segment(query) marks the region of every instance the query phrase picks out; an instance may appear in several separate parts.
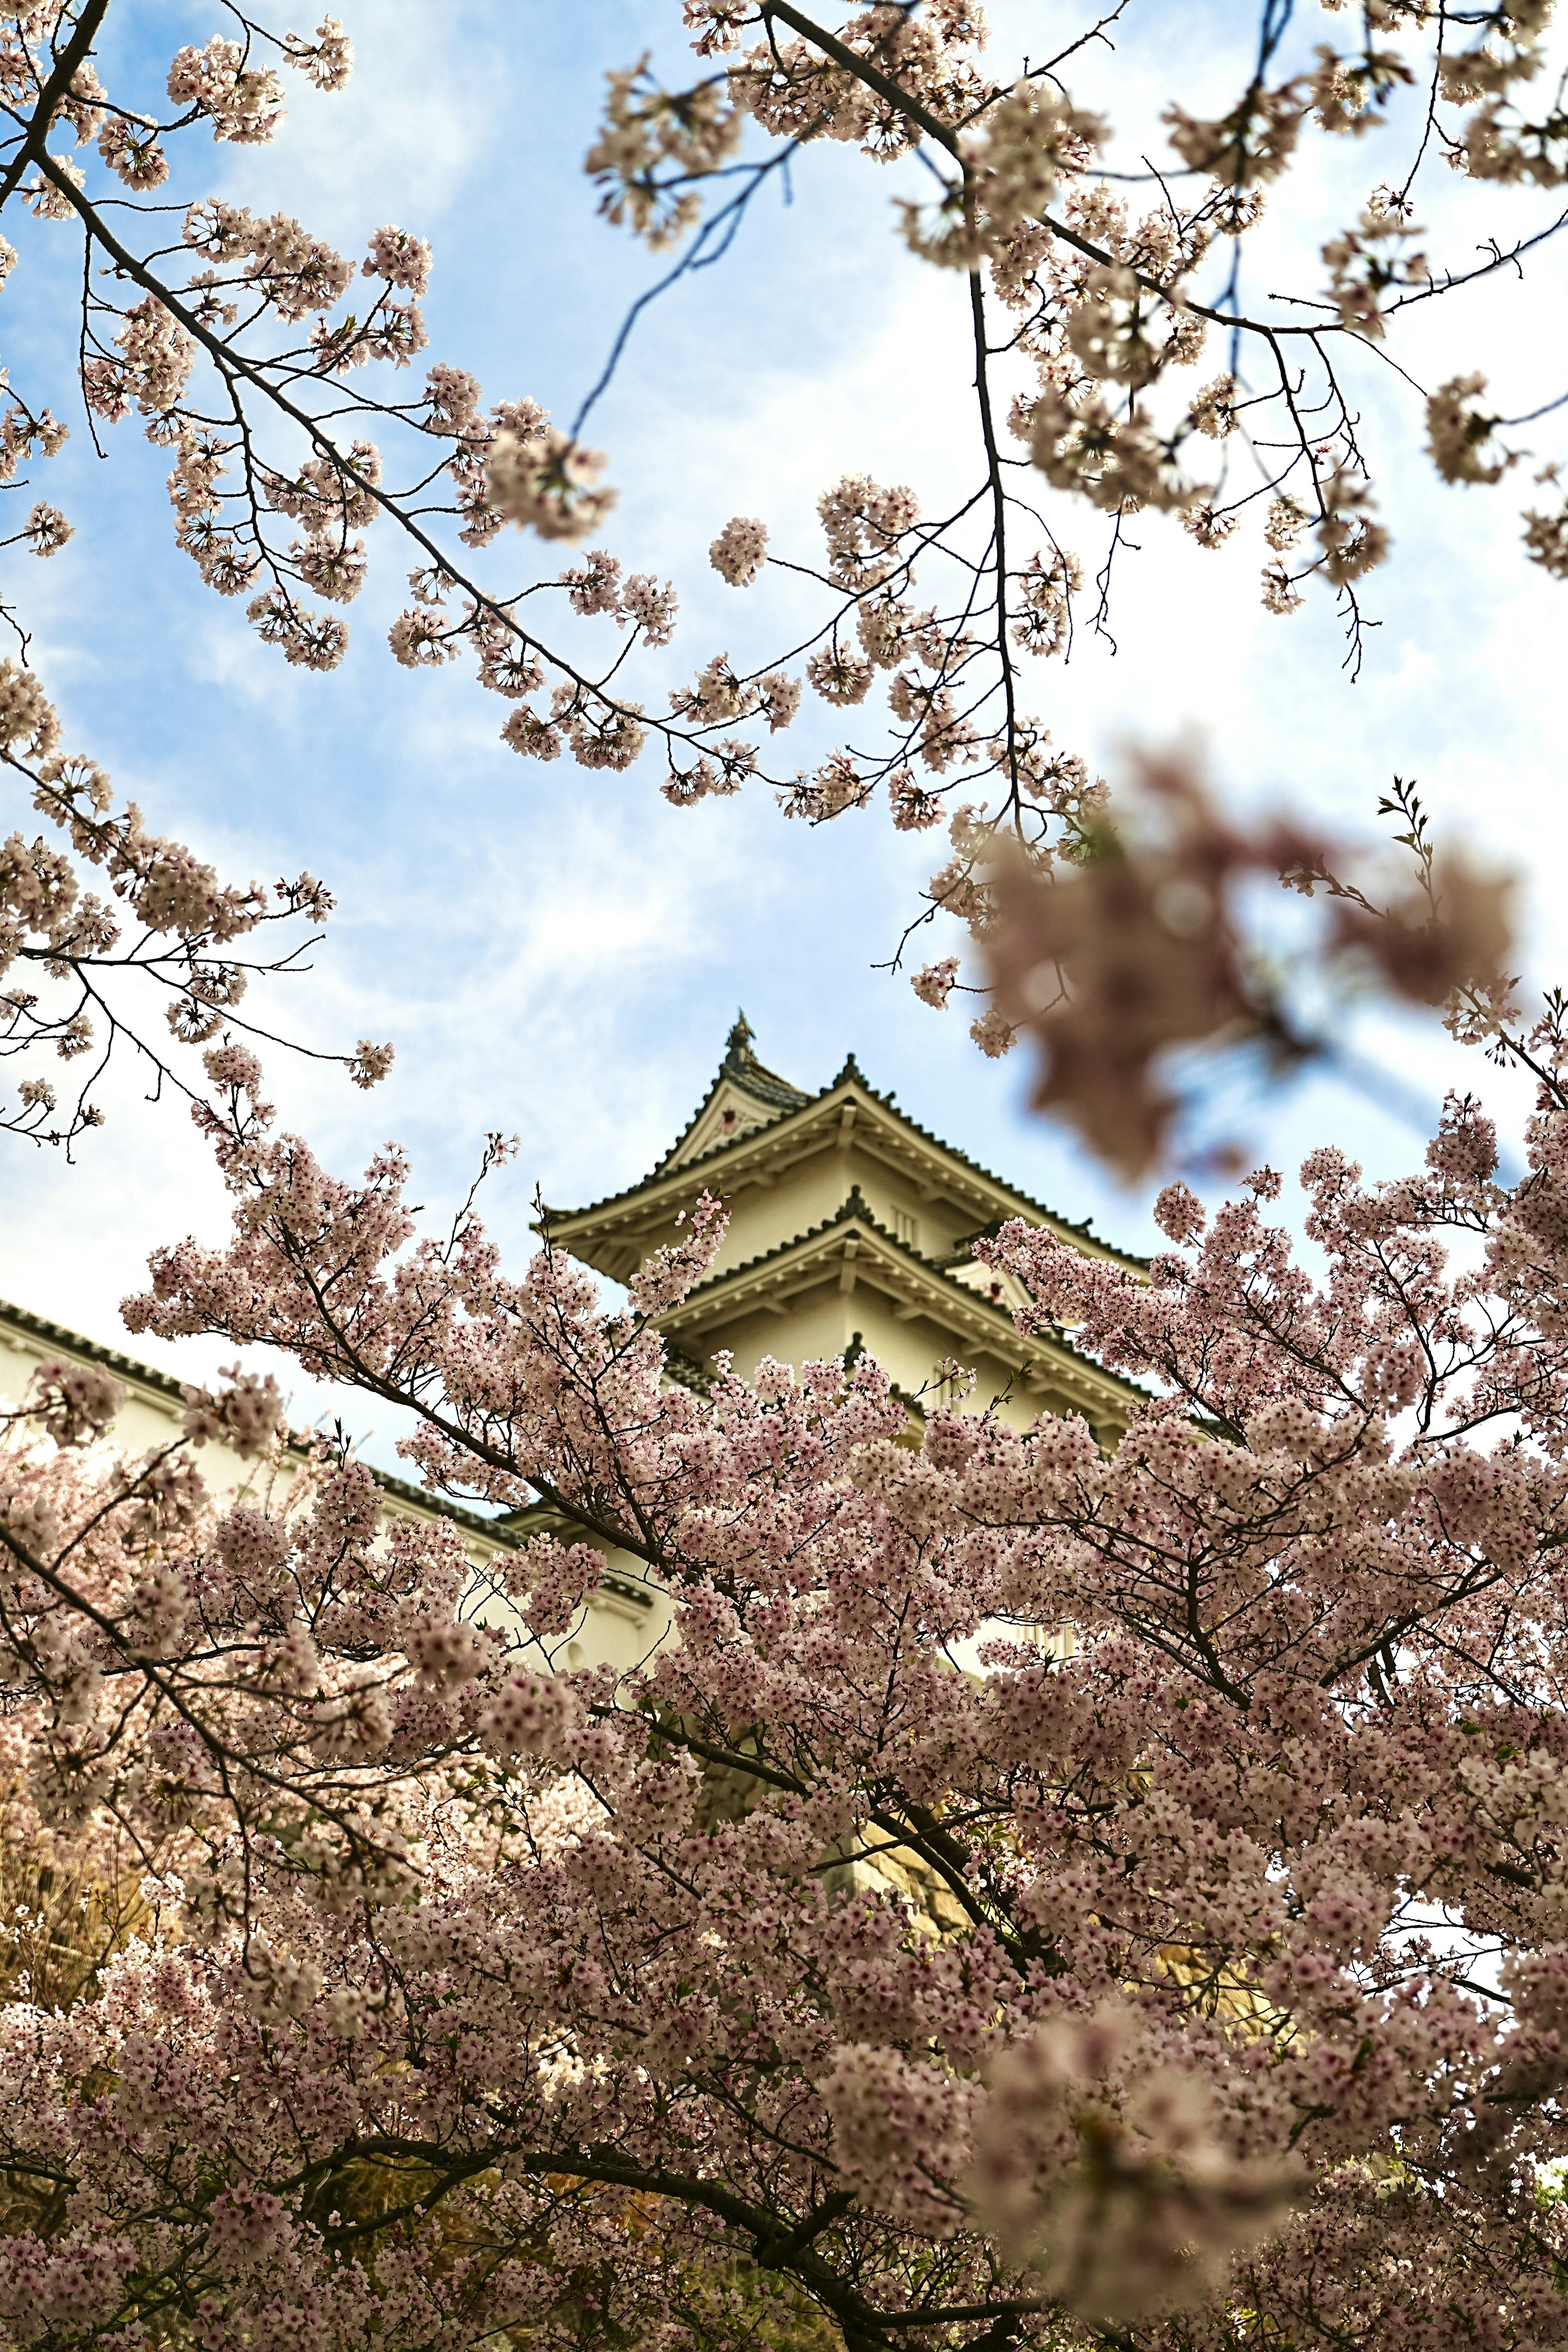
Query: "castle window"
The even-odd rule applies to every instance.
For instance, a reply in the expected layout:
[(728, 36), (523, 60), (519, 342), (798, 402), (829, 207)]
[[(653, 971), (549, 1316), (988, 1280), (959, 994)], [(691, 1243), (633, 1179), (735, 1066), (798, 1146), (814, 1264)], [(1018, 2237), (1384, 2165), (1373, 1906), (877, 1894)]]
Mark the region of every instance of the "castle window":
[(895, 1208), (893, 1212), (893, 1228), (895, 1235), (899, 1240), (911, 1247), (919, 1246), (919, 1221), (913, 1214), (901, 1209)]

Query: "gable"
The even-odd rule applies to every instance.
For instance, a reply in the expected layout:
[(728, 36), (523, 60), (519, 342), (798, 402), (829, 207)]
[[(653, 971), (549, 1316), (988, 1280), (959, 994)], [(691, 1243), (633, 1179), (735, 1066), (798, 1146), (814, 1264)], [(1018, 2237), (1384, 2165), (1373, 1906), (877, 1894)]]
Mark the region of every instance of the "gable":
[(723, 1076), (679, 1141), (657, 1171), (664, 1173), (701, 1158), (727, 1144), (738, 1141), (783, 1115), (778, 1108), (760, 1104), (755, 1096), (728, 1076)]
[(811, 1097), (761, 1064), (752, 1051), (753, 1033), (742, 1010), (727, 1038), (725, 1053), (716, 1077), (691, 1120), (653, 1171), (659, 1176), (735, 1141), (811, 1101)]

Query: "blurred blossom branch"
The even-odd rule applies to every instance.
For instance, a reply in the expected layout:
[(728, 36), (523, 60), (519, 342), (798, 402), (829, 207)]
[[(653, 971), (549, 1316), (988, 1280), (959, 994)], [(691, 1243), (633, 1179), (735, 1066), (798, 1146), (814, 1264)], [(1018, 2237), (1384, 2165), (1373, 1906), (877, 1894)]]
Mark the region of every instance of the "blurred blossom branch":
[[(1005, 1047), (1022, 1031), (1038, 1041), (1044, 1059), (1034, 1104), (1068, 1118), (1095, 1152), (1130, 1179), (1158, 1162), (1179, 1103), (1158, 1067), (1174, 1048), (1260, 1046), (1277, 1067), (1333, 1058), (1336, 1047), (1297, 1010), (1302, 971), (1321, 990), (1372, 983), (1396, 1001), (1446, 1007), (1447, 1027), (1465, 1043), (1487, 1043), (1499, 1059), (1529, 1055), (1515, 981), (1510, 975), (1511, 878), (1480, 870), (1461, 855), (1437, 856), (1417, 793), (1400, 779), (1379, 807), (1406, 825), (1396, 838), (1415, 869), (1372, 897), (1373, 859), (1360, 853), (1366, 884), (1340, 878), (1354, 851), (1280, 820), (1247, 829), (1221, 814), (1190, 761), (1144, 761), (1130, 804), (1069, 865), (1005, 841), (977, 914)], [(1277, 934), (1246, 919), (1243, 887), (1258, 876), (1329, 900), (1329, 917), (1295, 957), (1281, 958)]]

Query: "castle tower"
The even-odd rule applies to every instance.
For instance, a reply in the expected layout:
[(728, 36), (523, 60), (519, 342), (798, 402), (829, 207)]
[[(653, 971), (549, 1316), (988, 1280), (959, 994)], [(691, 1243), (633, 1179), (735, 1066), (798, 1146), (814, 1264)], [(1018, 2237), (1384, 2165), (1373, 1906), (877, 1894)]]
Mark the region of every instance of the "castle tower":
[(798, 1364), (867, 1351), (888, 1371), (916, 1418), (947, 1392), (939, 1368), (952, 1362), (977, 1375), (970, 1403), (1024, 1427), (1043, 1412), (1082, 1414), (1107, 1446), (1118, 1440), (1138, 1391), (1076, 1350), (1065, 1335), (1023, 1339), (1011, 1318), (1022, 1288), (975, 1258), (974, 1244), (1012, 1218), (1049, 1231), (1085, 1254), (1132, 1267), (1141, 1263), (1063, 1218), (921, 1128), (867, 1081), (852, 1055), (828, 1086), (813, 1095), (763, 1066), (743, 1013), (731, 1030), (716, 1076), (692, 1118), (647, 1178), (586, 1208), (547, 1212), (551, 1239), (589, 1266), (624, 1283), (653, 1250), (678, 1238), (677, 1219), (705, 1190), (724, 1199), (731, 1222), (711, 1274), (660, 1322), (675, 1376), (700, 1384), (721, 1350), (746, 1375), (764, 1358)]

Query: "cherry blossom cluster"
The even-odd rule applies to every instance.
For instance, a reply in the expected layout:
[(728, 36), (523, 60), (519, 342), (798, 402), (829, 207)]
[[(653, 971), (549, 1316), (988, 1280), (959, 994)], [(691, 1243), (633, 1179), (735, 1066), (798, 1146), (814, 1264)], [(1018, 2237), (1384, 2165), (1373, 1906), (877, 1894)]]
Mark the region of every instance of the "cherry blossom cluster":
[[(32, 671), (9, 658), (0, 661), (0, 751), (12, 770), (32, 783), (31, 811), (48, 829), (31, 837), (15, 830), (0, 845), (0, 1056), (23, 1062), (15, 1104), (0, 1105), (0, 1126), (36, 1139), (66, 1143), (100, 1121), (90, 1093), (129, 1015), (123, 991), (130, 981), (151, 993), (171, 1041), (200, 1046), (237, 1024), (250, 979), (295, 961), (300, 942), (275, 957), (252, 951), (260, 933), (324, 922), (332, 907), (331, 895), (309, 873), (268, 887), (228, 884), (184, 845), (151, 833), (136, 803), (115, 810), (110, 780), (89, 758), (60, 751), (60, 721)], [(391, 1047), (362, 1041), (354, 1055), (336, 1056), (359, 1085), (373, 1085), (390, 1067)], [(65, 1106), (36, 1066), (42, 1053), (67, 1065), (83, 1064)], [(142, 1055), (188, 1094), (193, 1090), (163, 1059), (153, 1027), (131, 1031)], [(95, 868), (108, 887), (108, 897), (82, 886)]]
[[(354, 593), (364, 562), (349, 533), (374, 515), (374, 450), (353, 441), (345, 474), (295, 402), (287, 431), (308, 438), (293, 465), (271, 463), (241, 414), (207, 394), (248, 383), (273, 412), (285, 376), (295, 388), (374, 357), (402, 366), (426, 340), (415, 298), (428, 276), (429, 250), (395, 228), (375, 233), (363, 270), (379, 280), (368, 311), (347, 331), (329, 321), (351, 285), (351, 266), (283, 210), (262, 218), (216, 198), (189, 203), (174, 246), (139, 205), (170, 182), (176, 133), (206, 131), (216, 142), (267, 146), (283, 123), (285, 68), (331, 92), (347, 82), (353, 49), (338, 18), (276, 41), (232, 10), (225, 31), (174, 55), (163, 93), (109, 91), (91, 59), (106, 15), (105, 0), (47, 0), (0, 26), (0, 75), (13, 102), (4, 194), (45, 221), (71, 225), (84, 240), (79, 381), (92, 431), (137, 413), (150, 437), (177, 452), (170, 484), (177, 538), (222, 594), (249, 593), (251, 620), (293, 660), (325, 668), (341, 657), (345, 631), (300, 603), (300, 587), (341, 603)], [(58, 721), (26, 661), (28, 640), (7, 599), (1, 606), (19, 642), (0, 679), (4, 757), (50, 830), (36, 840), (16, 830), (6, 845), (0, 1045), (19, 1069), (0, 1121), (37, 1139), (69, 1143), (100, 1118), (90, 1096), (105, 1055), (123, 1034), (163, 1076), (178, 1076), (125, 989), (127, 973), (149, 982), (175, 1040), (202, 1044), (230, 1020), (251, 976), (298, 956), (239, 958), (233, 943), (279, 919), (321, 919), (331, 901), (310, 876), (269, 892), (226, 887), (191, 849), (151, 834), (136, 808), (112, 814), (107, 780), (89, 760), (60, 756)], [(67, 433), (53, 413), (15, 389), (0, 419), (0, 481), (22, 485), (21, 467), (58, 451)], [(283, 551), (266, 538), (267, 512), (300, 512), (269, 493), (302, 463), (318, 493), (302, 538)], [(5, 543), (52, 557), (72, 538), (70, 520), (42, 499)], [(46, 1070), (54, 1055), (92, 1064), (66, 1107)], [(269, 325), (289, 335), (313, 320), (310, 349), (268, 355), (254, 339)], [(124, 905), (124, 918), (87, 886), (96, 865)], [(82, 159), (47, 149), (46, 136), (62, 132)], [(16, 266), (14, 247), (0, 240), (0, 275)], [(237, 451), (244, 481), (225, 479)]]
[(614, 226), (626, 225), (656, 252), (668, 247), (694, 226), (701, 213), (701, 198), (693, 184), (710, 179), (730, 161), (740, 142), (744, 116), (728, 98), (723, 77), (683, 93), (666, 93), (650, 74), (646, 55), (635, 69), (610, 72), (605, 125), (586, 156), (585, 167), (604, 190), (600, 210)]
[[(135, 2346), (178, 2310), (204, 2341), (279, 2352), (309, 2336), (457, 2351), (526, 2329), (584, 2347), (613, 2329), (740, 2347), (767, 2326), (874, 2347), (1114, 2340), (1145, 2352), (1217, 2352), (1252, 2336), (1458, 2351), (1507, 2310), (1530, 2343), (1566, 2345), (1565, 1710), (1567, 1033), (1561, 1011), (1519, 1042), (1540, 1080), (1521, 1182), (1500, 1181), (1496, 1135), (1471, 1100), (1453, 1100), (1417, 1171), (1372, 1188), (1330, 1147), (1302, 1167), (1312, 1274), (1269, 1214), (1283, 1185), (1268, 1169), (1213, 1210), (1178, 1183), (1158, 1203), (1168, 1248), (1144, 1271), (1015, 1224), (981, 1246), (1026, 1293), (1020, 1330), (1073, 1342), (1126, 1381), (1127, 1434), (1111, 1449), (1076, 1416), (1017, 1427), (984, 1403), (910, 1406), (867, 1358), (672, 1381), (654, 1326), (711, 1267), (724, 1217), (710, 1200), (613, 1310), (551, 1244), (513, 1280), (468, 1204), (444, 1233), (419, 1228), (395, 1152), (347, 1184), (270, 1126), (255, 1066), (217, 1055), (211, 1129), (236, 1211), (232, 1239), (161, 1250), (132, 1326), (283, 1347), (310, 1371), (416, 1413), (405, 1453), (437, 1491), (523, 1516), (516, 1546), (478, 1576), (449, 1524), (384, 1523), (369, 1474), (323, 1453), (301, 1487), (215, 1509), (179, 1449), (134, 1463), (104, 1455), (113, 1384), (51, 1367), (0, 1464), (6, 1775), (20, 1840), (75, 1840), (94, 1891), (66, 1935), (0, 1831), (10, 2003), (0, 2015), (0, 2154), (10, 2185), (0, 2309), (18, 2342)], [(572, 1666), (565, 1648), (611, 1549), (666, 1591), (675, 1628), (632, 1667)], [(50, 2008), (25, 1974), (35, 1953), (62, 1994)]]
[[(857, 145), (871, 159), (887, 163), (910, 151), (919, 142), (921, 128), (916, 110), (946, 123), (970, 118), (1000, 94), (981, 63), (986, 32), (984, 15), (965, 0), (938, 0), (929, 10), (910, 11), (895, 5), (876, 5), (853, 14), (828, 47), (816, 37), (817, 26), (791, 8), (751, 12), (742, 20), (768, 36), (744, 50), (729, 75), (736, 101), (769, 133), (799, 141), (823, 137)], [(731, 8), (700, 6), (685, 12), (700, 55), (739, 47), (742, 29)], [(805, 37), (781, 42), (774, 30), (773, 19)]]
[[(918, 254), (970, 277), (978, 409), (975, 498), (919, 529), (919, 551), (955, 564), (954, 606), (922, 616), (933, 681), (895, 678), (886, 753), (835, 749), (814, 772), (774, 782), (785, 810), (818, 823), (866, 805), (888, 785), (895, 824), (953, 821), (960, 835), (1003, 826), (1068, 850), (1082, 829), (1077, 785), (1061, 801), (1059, 834), (1030, 821), (1025, 771), (1041, 731), (1024, 706), (1015, 654), (1068, 651), (1085, 570), (1075, 552), (1040, 535), (1030, 475), (1106, 518), (1110, 535), (1091, 622), (1103, 626), (1122, 526), (1149, 508), (1173, 516), (1200, 549), (1222, 548), (1256, 514), (1263, 540), (1261, 601), (1276, 614), (1296, 612), (1314, 578), (1340, 599), (1355, 661), (1362, 657), (1364, 585), (1392, 550), (1350, 387), (1364, 347), (1387, 342), (1412, 306), (1516, 262), (1559, 225), (1544, 212), (1537, 229), (1500, 228), (1472, 256), (1435, 254), (1413, 211), (1417, 174), (1440, 160), (1471, 181), (1554, 190), (1568, 170), (1568, 117), (1532, 91), (1555, 71), (1547, 6), (1470, 11), (1457, 47), (1427, 8), (1381, 7), (1314, 47), (1287, 12), (1264, 11), (1253, 79), (1228, 112), (1202, 117), (1173, 102), (1163, 120), (1184, 181), (1148, 160), (1107, 170), (1112, 132), (1093, 85), (1113, 53), (1089, 38), (1010, 79), (990, 72), (985, 26), (973, 10), (877, 7), (821, 20), (793, 5), (689, 0), (684, 21), (700, 58), (726, 62), (731, 103), (777, 142), (747, 187), (813, 140), (836, 139), (881, 162), (919, 150), (940, 184), (934, 197), (897, 199), (905, 237)], [(1248, 299), (1243, 276), (1271, 201), (1317, 137), (1352, 140), (1410, 130), (1410, 165), (1374, 182), (1355, 220), (1321, 235), (1322, 285)], [(1473, 370), (1426, 394), (1426, 446), (1444, 480), (1495, 486), (1522, 457)], [(831, 704), (859, 705), (873, 685), (875, 613), (830, 609), (806, 659), (807, 682)], [(638, 121), (716, 120), (716, 81), (660, 92), (644, 61), (616, 81), (599, 170), (637, 88)], [(672, 755), (666, 794), (683, 805), (764, 772), (731, 741), (721, 759)], [(829, 590), (877, 583), (874, 533), (847, 570), (832, 511), (852, 499), (858, 476), (825, 493)], [(692, 171), (660, 232), (731, 233), (747, 199), (718, 192), (701, 214)], [(712, 544), (714, 566), (735, 586), (757, 577), (766, 524), (736, 519)], [(1525, 552), (1550, 572), (1568, 576), (1568, 527), (1547, 503), (1524, 513)], [(1195, 389), (1177, 388), (1217, 323), (1228, 337), (1230, 366)], [(959, 841), (921, 918), (966, 896), (973, 879)], [(1006, 1027), (994, 1006), (975, 1024), (989, 1050)], [(773, 723), (763, 672), (740, 683)], [(1141, 213), (1127, 188), (1142, 177), (1150, 192)], [(1003, 414), (1022, 454), (996, 438)]]

